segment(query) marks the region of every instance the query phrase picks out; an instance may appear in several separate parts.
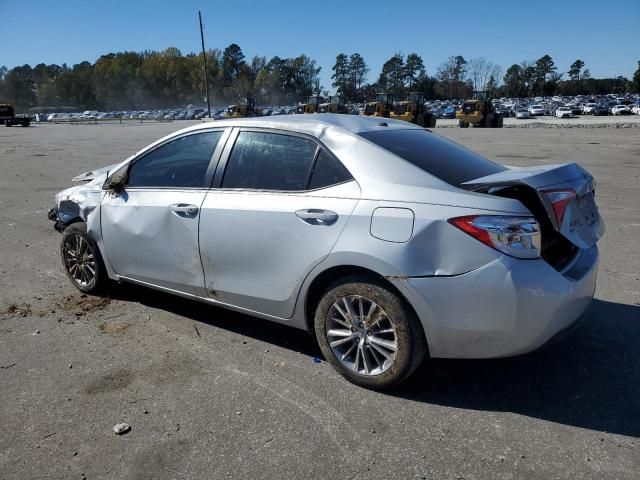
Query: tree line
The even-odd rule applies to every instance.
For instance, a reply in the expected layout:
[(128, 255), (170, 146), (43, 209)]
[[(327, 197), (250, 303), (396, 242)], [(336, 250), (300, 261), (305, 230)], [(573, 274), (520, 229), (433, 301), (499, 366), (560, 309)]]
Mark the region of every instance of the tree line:
[[(182, 54), (177, 48), (171, 47), (161, 51), (127, 52), (110, 53), (102, 56), (93, 64), (86, 61), (72, 66), (51, 64), (25, 65), (9, 69), (0, 66), (0, 102), (9, 102), (20, 108), (69, 106), (74, 108), (107, 110), (156, 108), (193, 103), (200, 104), (205, 100), (202, 54)], [(370, 80), (370, 69), (360, 53), (339, 53), (332, 68), (331, 87), (348, 102), (361, 102), (372, 98), (377, 93), (388, 92), (401, 99), (409, 92), (420, 92), (430, 99), (468, 98), (476, 90), (487, 90), (497, 96), (522, 97), (544, 95), (565, 95), (640, 92), (640, 62), (631, 82), (624, 77), (593, 79), (583, 60), (578, 59), (564, 72), (560, 72), (550, 55), (510, 66), (503, 75), (501, 67), (484, 58), (466, 60), (462, 55), (451, 56), (430, 76), (420, 55), (396, 53), (384, 63), (379, 74)], [(206, 52), (211, 104), (232, 103), (240, 97), (255, 97), (260, 104), (294, 104), (311, 95), (327, 95), (328, 91), (320, 82), (320, 68), (314, 59), (305, 55), (289, 58), (256, 56), (247, 60), (239, 45), (231, 44), (223, 50), (213, 49)]]

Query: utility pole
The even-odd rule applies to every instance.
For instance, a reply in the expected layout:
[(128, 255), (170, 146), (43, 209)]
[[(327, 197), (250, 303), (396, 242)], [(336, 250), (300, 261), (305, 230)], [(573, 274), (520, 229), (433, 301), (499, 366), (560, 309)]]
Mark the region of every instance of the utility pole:
[(201, 41), (203, 58), (204, 73), (205, 91), (206, 98), (207, 104), (208, 118), (211, 118), (211, 113), (209, 93), (208, 77), (207, 68), (206, 55), (204, 42), (202, 21), (201, 12), (198, 12), (199, 17), (199, 21)]

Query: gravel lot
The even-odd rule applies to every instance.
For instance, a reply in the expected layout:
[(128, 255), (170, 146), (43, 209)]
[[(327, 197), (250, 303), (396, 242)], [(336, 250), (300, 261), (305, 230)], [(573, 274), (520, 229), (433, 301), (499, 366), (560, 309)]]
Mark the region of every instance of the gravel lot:
[[(596, 176), (598, 202), (608, 229), (601, 243), (600, 276), (596, 299), (586, 322), (568, 339), (523, 357), (488, 361), (431, 361), (396, 392), (383, 394), (360, 389), (342, 380), (326, 362), (312, 362), (321, 354), (309, 335), (251, 318), (136, 287), (120, 285), (108, 298), (82, 297), (63, 275), (58, 249), (59, 236), (45, 216), (56, 192), (69, 185), (72, 175), (118, 161), (161, 136), (189, 123), (158, 125), (44, 125), (0, 130), (0, 478), (174, 479), (213, 478), (396, 478), (400, 479), (639, 478), (640, 453), (640, 138), (636, 129), (443, 129), (438, 132), (501, 162), (520, 166), (576, 160)], [(133, 428), (127, 435), (115, 436), (113, 425), (126, 421)]]

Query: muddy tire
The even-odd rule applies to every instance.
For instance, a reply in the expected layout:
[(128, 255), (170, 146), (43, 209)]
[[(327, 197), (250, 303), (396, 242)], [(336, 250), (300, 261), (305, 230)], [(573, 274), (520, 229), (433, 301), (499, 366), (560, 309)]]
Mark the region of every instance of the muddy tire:
[(347, 380), (359, 386), (372, 389), (381, 390), (396, 386), (405, 379), (422, 363), (427, 351), (426, 338), (417, 316), (405, 301), (382, 281), (371, 276), (356, 275), (342, 279), (330, 286), (322, 296), (315, 313), (315, 331), (317, 340), (327, 361)]
[(84, 222), (70, 224), (63, 232), (60, 246), (60, 250), (63, 267), (67, 276), (79, 291), (89, 294), (96, 294), (104, 291), (108, 287), (109, 281), (99, 249), (96, 243), (87, 233), (87, 228)]

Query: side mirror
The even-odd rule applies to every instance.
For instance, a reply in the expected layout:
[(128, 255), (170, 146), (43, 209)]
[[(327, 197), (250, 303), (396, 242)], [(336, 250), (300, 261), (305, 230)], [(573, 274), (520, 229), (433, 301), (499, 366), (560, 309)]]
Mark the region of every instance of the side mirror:
[(129, 164), (127, 163), (118, 169), (108, 176), (102, 187), (103, 190), (109, 190), (112, 194), (117, 195), (124, 191), (126, 183), (128, 178), (128, 174)]

